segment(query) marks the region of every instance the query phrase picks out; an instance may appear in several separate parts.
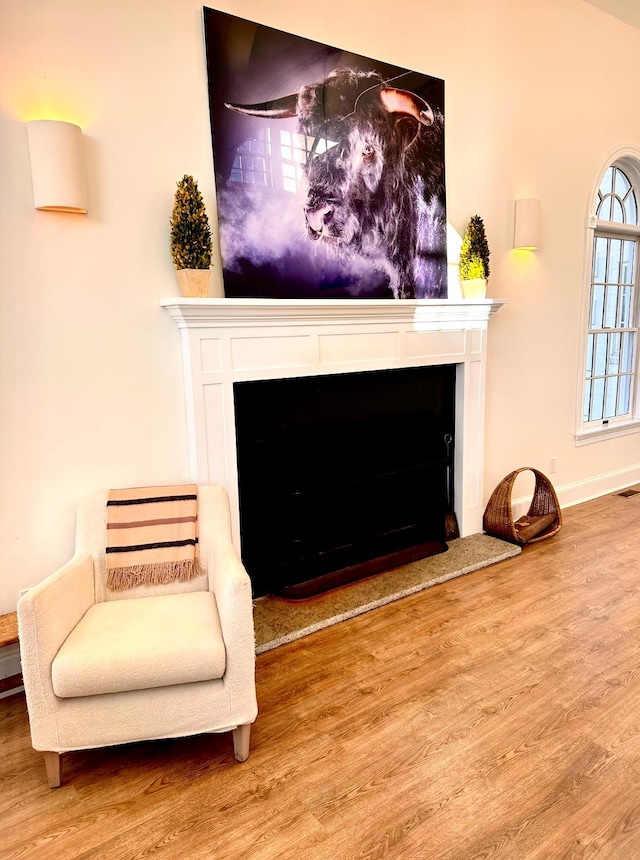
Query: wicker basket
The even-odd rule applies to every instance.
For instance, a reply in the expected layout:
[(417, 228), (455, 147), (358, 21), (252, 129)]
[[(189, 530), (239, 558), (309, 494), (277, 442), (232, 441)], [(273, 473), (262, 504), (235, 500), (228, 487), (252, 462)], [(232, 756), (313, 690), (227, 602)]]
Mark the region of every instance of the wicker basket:
[[(531, 467), (523, 467), (513, 471), (503, 479), (492, 493), (484, 513), (483, 528), (486, 533), (520, 545), (537, 542), (551, 537), (558, 532), (562, 524), (562, 516), (555, 490), (547, 477), (539, 471)], [(535, 490), (527, 515), (514, 522), (511, 503), (512, 489), (517, 476), (524, 471), (531, 471), (535, 476)]]

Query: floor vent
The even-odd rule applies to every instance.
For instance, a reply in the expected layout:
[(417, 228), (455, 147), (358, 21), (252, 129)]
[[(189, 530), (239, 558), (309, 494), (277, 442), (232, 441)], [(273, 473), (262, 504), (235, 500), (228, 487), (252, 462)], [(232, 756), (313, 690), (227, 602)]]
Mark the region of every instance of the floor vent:
[(637, 494), (640, 494), (640, 491), (635, 489), (628, 489), (624, 491), (617, 494), (618, 495), (622, 497), (627, 498), (633, 496)]

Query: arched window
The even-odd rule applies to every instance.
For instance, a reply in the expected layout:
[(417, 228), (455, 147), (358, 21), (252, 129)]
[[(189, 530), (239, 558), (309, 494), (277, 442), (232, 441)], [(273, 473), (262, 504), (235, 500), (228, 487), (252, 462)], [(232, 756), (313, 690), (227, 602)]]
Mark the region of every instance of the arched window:
[(640, 228), (638, 221), (638, 165), (631, 159), (623, 159), (608, 167), (601, 181), (592, 210), (591, 225), (594, 229), (591, 256), (590, 294), (586, 340), (581, 417), (582, 441), (607, 435), (616, 430), (631, 429), (637, 410), (637, 289)]

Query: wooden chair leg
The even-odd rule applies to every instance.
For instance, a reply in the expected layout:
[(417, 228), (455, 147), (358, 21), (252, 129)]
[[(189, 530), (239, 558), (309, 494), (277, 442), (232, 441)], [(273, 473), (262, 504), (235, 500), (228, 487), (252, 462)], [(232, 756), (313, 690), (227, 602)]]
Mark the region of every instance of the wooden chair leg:
[(61, 783), (61, 768), (60, 753), (47, 751), (44, 754), (45, 765), (49, 786), (51, 788), (59, 787)]
[(233, 737), (234, 753), (235, 759), (241, 762), (246, 761), (249, 755), (251, 723), (239, 725), (236, 729), (233, 730)]

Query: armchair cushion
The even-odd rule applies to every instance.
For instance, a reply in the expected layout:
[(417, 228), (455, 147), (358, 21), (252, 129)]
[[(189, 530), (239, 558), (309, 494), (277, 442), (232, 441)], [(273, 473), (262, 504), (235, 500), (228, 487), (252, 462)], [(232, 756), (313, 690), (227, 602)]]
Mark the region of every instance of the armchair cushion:
[(214, 595), (208, 590), (104, 602), (91, 606), (61, 646), (52, 663), (52, 681), (54, 693), (62, 699), (146, 689), (222, 678), (225, 672), (226, 654)]

